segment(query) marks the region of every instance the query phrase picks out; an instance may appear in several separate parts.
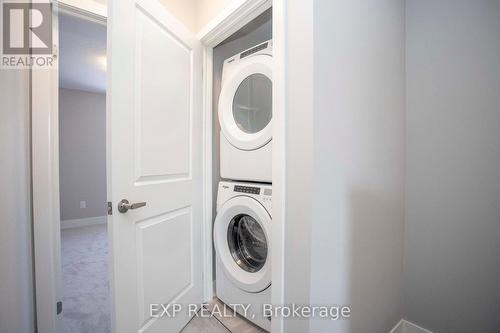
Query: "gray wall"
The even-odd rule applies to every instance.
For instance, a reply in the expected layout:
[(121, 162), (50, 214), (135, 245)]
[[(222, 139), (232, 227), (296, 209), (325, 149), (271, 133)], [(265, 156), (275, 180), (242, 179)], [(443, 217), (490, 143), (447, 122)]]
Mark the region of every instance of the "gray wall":
[(314, 2), (314, 76), (313, 180), (311, 269), (311, 304), (350, 304), (352, 316), (349, 320), (336, 321), (316, 319), (311, 320), (310, 332), (386, 333), (402, 318), (402, 284), (404, 217), (405, 109), (404, 97), (404, 4), (402, 0), (332, 0)]
[(220, 137), (220, 126), (218, 118), (218, 104), (221, 87), (222, 72), (224, 60), (234, 55), (260, 43), (268, 40), (272, 38), (272, 25), (271, 20), (272, 14), (270, 9), (249, 23), (239, 31), (214, 48), (213, 53), (213, 103), (212, 107), (213, 113), (213, 193), (214, 202), (213, 211), (215, 213), (216, 202), (215, 202), (218, 186), (220, 179), (220, 155), (219, 151), (220, 145), (219, 141)]
[[(59, 117), (60, 163), (60, 200), (61, 220), (67, 220), (102, 216), (106, 215), (106, 109), (105, 94), (100, 94), (68, 89), (60, 89), (59, 99), (60, 111)], [(86, 209), (80, 209), (80, 201), (86, 201)]]
[(483, 332), (498, 332), (500, 328), (500, 16), (500, 0), (408, 0), (406, 9), (407, 49), (407, 173), (405, 251), (405, 292), (404, 313), (406, 318), (438, 333)]
[(11, 332), (28, 333), (34, 331), (34, 316), (31, 233), (30, 162), (29, 139), (30, 128), (29, 107), (29, 72), (24, 70), (0, 70), (0, 154), (1, 158), (0, 167), (0, 202), (2, 203), (0, 211), (0, 332)]

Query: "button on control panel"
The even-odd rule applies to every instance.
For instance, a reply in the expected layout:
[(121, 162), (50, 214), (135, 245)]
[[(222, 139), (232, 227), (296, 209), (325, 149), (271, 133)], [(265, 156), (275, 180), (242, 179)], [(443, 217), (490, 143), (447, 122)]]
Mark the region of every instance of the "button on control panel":
[(239, 185), (235, 185), (234, 188), (234, 192), (246, 193), (259, 195), (260, 193), (260, 188), (258, 187), (243, 186)]

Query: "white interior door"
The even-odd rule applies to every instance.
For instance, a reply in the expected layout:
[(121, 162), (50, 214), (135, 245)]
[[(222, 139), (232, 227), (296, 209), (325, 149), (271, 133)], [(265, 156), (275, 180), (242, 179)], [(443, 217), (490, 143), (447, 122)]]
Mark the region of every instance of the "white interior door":
[[(199, 41), (155, 0), (115, 0), (109, 5), (108, 34), (110, 57), (108, 96), (109, 164), (108, 191), (111, 195), (113, 214), (109, 221), (111, 242), (112, 277), (111, 284), (114, 297), (115, 332), (123, 333), (128, 332), (179, 332), (189, 319), (187, 304), (201, 304), (202, 300), (202, 63), (202, 48)], [(175, 303), (184, 304), (183, 310), (173, 318), (158, 318), (150, 316), (150, 304), (170, 305)], [(146, 202), (146, 206), (120, 213), (116, 207), (121, 199), (127, 199), (131, 203)]]

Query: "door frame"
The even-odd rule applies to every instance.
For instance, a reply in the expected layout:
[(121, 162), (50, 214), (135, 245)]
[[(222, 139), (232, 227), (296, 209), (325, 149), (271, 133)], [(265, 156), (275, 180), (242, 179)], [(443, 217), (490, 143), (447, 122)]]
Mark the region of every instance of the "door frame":
[[(216, 46), (266, 10), (272, 7), (273, 51), (274, 66), (273, 71), (273, 154), (272, 158), (273, 168), (273, 209), (271, 247), (272, 257), (272, 287), (271, 304), (276, 305), (284, 304), (284, 287), (285, 282), (284, 251), (285, 244), (284, 240), (285, 194), (285, 141), (286, 113), (285, 104), (286, 96), (285, 65), (286, 47), (285, 43), (286, 31), (286, 1), (272, 0), (235, 0), (201, 30), (196, 37), (204, 44), (204, 133), (205, 142), (204, 151), (205, 156), (204, 163), (204, 219), (204, 244), (205, 252), (204, 265), (204, 276), (212, 277), (213, 254), (213, 235), (212, 228), (215, 215), (212, 209), (213, 196), (212, 191), (212, 152), (213, 136), (212, 125), (214, 120), (212, 107), (213, 93), (213, 50)], [(210, 300), (214, 295), (214, 282), (210, 279), (204, 278), (205, 301)], [(271, 327), (272, 333), (283, 333), (284, 320), (281, 316), (272, 319)]]
[[(203, 136), (204, 140), (203, 155), (203, 249), (204, 301), (208, 301), (214, 297), (213, 264), (213, 238), (212, 228), (214, 220), (212, 186), (212, 124), (213, 48), (269, 8), (273, 6), (273, 57), (275, 61), (273, 81), (273, 218), (271, 246), (272, 256), (272, 304), (276, 305), (283, 304), (284, 264), (285, 168), (285, 67), (283, 62), (285, 58), (286, 1), (264, 0), (234, 0), (196, 35), (204, 46), (203, 59)], [(58, 79), (58, 69), (31, 70), (32, 157), (33, 207), (33, 226), (36, 315), (38, 333), (57, 332), (58, 320), (54, 305), (58, 302), (57, 267), (60, 263), (59, 252), (60, 246), (59, 242), (54, 242), (54, 234), (60, 231), (58, 120), (59, 109), (55, 107), (58, 97), (58, 91), (53, 91)], [(60, 11), (105, 24), (107, 19), (107, 7), (91, 0), (53, 0), (54, 5)], [(274, 318), (272, 322), (272, 333), (283, 333), (283, 318)]]
[(223, 10), (220, 14), (211, 21), (197, 34), (197, 38), (201, 41), (204, 46), (203, 58), (203, 72), (204, 86), (203, 90), (204, 142), (204, 227), (203, 235), (204, 255), (204, 277), (210, 277), (204, 279), (204, 301), (209, 301), (215, 296), (215, 282), (212, 280), (214, 260), (213, 255), (213, 225), (215, 217), (213, 210), (213, 188), (212, 169), (213, 161), (212, 157), (213, 137), (212, 123), (218, 119), (213, 119), (213, 49), (223, 41), (266, 10), (272, 6), (272, 0), (239, 0), (234, 2)]
[[(62, 287), (61, 281), (60, 240), (59, 162), (59, 136), (58, 129), (59, 111), (57, 107), (58, 103), (58, 68), (48, 69), (30, 69), (31, 84), (30, 103), (31, 120), (32, 182), (32, 202), (34, 269), (34, 283), (37, 332), (44, 333), (58, 332), (59, 326), (56, 303), (61, 300), (59, 293)], [(91, 0), (52, 0), (54, 10), (53, 15), (56, 20), (59, 12), (84, 18), (97, 23), (106, 24), (107, 7)], [(53, 52), (57, 57), (59, 45), (58, 36), (54, 36)]]

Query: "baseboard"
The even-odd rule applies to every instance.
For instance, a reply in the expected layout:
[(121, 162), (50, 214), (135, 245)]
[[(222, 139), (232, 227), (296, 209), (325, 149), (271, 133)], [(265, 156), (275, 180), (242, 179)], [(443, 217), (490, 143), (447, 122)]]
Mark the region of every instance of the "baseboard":
[(96, 225), (103, 224), (107, 223), (107, 216), (97, 216), (99, 217), (94, 217), (78, 219), (62, 220), (61, 223), (61, 229), (65, 229), (82, 227)]
[(417, 325), (406, 320), (402, 319), (401, 319), (389, 333), (434, 333)]

